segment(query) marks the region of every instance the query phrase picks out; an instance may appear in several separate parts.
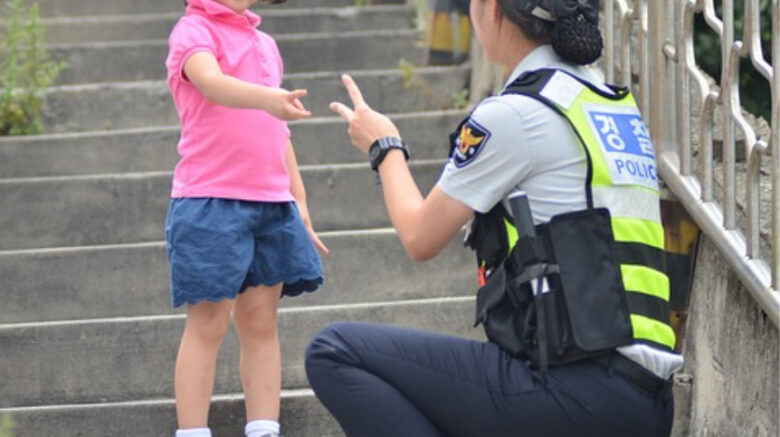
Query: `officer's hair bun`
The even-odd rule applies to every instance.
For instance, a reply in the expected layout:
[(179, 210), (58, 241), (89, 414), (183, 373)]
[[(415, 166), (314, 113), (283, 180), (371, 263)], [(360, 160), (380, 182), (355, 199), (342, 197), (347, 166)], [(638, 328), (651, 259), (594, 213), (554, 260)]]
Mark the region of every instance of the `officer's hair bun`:
[(563, 58), (575, 64), (584, 65), (595, 62), (601, 55), (603, 48), (603, 39), (598, 24), (598, 14), (591, 4), (585, 0), (560, 0), (555, 3), (554, 12), (557, 18), (551, 34), (551, 43), (556, 53)]

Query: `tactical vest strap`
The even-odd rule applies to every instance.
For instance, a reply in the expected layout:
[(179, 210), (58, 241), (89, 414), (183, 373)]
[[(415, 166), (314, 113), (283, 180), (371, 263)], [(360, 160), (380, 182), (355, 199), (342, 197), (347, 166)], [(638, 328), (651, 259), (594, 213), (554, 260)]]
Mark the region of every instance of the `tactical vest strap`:
[[(618, 87), (607, 84), (605, 85), (612, 92), (607, 92), (591, 83), (563, 70), (555, 69), (538, 69), (540, 70), (530, 71), (523, 74), (505, 88), (501, 95), (515, 94), (527, 95), (534, 98), (539, 97), (551, 78), (557, 73), (563, 73), (575, 79), (595, 93), (610, 100), (620, 101), (624, 99), (630, 92), (627, 87)], [(542, 96), (543, 99), (548, 100)]]
[[(550, 100), (540, 94), (557, 70), (551, 69), (542, 69), (524, 73), (502, 91), (502, 95), (516, 94), (532, 98), (542, 103), (563, 117), (572, 127), (580, 142), (583, 143), (584, 141), (580, 134), (569, 118)], [(585, 180), (584, 190), (586, 194), (587, 208), (590, 209), (594, 208), (593, 196), (591, 185), (592, 181), (592, 159), (586, 147), (585, 149), (587, 164), (587, 174)]]

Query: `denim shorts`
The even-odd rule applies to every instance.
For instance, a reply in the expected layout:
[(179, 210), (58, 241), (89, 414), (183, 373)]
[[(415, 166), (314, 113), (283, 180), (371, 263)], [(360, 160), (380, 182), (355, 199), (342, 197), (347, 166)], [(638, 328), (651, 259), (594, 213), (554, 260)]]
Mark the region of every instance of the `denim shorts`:
[(282, 295), (293, 296), (316, 290), (324, 281), (321, 261), (294, 202), (272, 203), (213, 198), (176, 198), (171, 201), (165, 225), (168, 258), (170, 262), (172, 303), (174, 307), (206, 301), (215, 302), (225, 299), (233, 299), (247, 288), (262, 285), (270, 286), (283, 283)]

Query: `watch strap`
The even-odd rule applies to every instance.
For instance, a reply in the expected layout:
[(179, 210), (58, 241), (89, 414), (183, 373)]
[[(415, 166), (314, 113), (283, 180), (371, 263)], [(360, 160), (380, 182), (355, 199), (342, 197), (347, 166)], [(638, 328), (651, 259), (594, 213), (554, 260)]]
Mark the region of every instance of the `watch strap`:
[(392, 136), (388, 136), (379, 139), (374, 142), (369, 149), (371, 169), (376, 172), (390, 150), (395, 149), (403, 151), (405, 159), (408, 161), (410, 157), (408, 149), (401, 138)]

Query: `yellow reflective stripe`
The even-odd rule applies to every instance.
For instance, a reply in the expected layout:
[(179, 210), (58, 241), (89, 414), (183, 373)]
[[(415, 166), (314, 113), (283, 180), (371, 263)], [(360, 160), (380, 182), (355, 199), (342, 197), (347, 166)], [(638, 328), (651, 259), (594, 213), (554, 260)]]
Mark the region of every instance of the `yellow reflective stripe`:
[(668, 302), (670, 292), (669, 279), (666, 274), (645, 266), (620, 264), (624, 288), (632, 292), (636, 292), (654, 296)]
[(635, 340), (647, 340), (664, 345), (674, 350), (676, 341), (675, 334), (671, 326), (665, 323), (639, 315), (631, 314), (630, 317)]
[[(593, 92), (586, 88), (578, 97), (569, 110), (563, 112), (576, 129), (587, 150), (590, 157), (592, 168), (592, 187), (607, 186), (611, 186), (612, 182), (605, 158), (599, 149), (597, 140), (588, 123), (583, 109), (583, 105), (604, 99)], [(610, 102), (612, 105), (616, 102)]]
[(615, 241), (622, 242), (633, 242), (646, 244), (664, 250), (664, 231), (661, 223), (646, 220), (620, 217), (612, 217), (612, 228)]
[(508, 251), (507, 256), (511, 252), (514, 247), (519, 239), (519, 236), (517, 230), (513, 224), (508, 221), (509, 220), (504, 219), (504, 222), (507, 234)]

